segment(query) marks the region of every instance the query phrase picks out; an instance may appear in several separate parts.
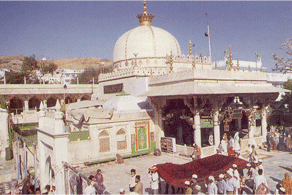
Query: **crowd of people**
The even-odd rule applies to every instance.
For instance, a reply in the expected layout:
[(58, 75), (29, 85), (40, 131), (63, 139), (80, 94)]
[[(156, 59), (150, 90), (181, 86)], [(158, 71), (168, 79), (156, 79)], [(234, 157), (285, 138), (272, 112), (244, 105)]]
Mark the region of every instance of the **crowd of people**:
[(269, 153), (271, 149), (273, 150), (288, 151), (292, 151), (292, 135), (291, 131), (287, 130), (284, 127), (282, 130), (279, 128), (272, 132), (269, 132), (267, 136), (267, 150)]

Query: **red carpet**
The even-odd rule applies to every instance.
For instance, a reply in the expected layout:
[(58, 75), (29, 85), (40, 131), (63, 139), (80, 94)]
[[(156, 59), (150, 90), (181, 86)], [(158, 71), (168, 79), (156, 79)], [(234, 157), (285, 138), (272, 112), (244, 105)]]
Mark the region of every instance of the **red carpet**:
[(184, 187), (184, 181), (191, 180), (193, 174), (198, 174), (198, 181), (204, 180), (211, 175), (218, 179), (220, 173), (226, 173), (227, 170), (232, 167), (232, 164), (237, 164), (238, 170), (243, 170), (248, 162), (240, 158), (221, 155), (216, 154), (205, 158), (196, 160), (185, 164), (179, 165), (171, 163), (159, 164), (157, 166), (158, 170), (157, 170), (161, 178), (162, 178), (169, 184), (176, 187)]

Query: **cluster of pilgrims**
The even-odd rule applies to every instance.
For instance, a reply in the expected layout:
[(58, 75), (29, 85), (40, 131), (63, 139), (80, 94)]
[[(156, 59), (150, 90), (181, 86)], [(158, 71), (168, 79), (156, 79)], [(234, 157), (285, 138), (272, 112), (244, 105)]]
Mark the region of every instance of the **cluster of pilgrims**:
[(270, 192), (270, 189), (268, 188), (267, 181), (263, 174), (264, 170), (261, 159), (253, 168), (249, 162), (244, 170), (240, 173), (237, 169), (237, 165), (233, 164), (231, 168), (225, 173), (220, 174), (217, 180), (213, 176), (209, 176), (207, 181), (202, 182), (198, 183), (198, 176), (195, 174), (192, 175), (192, 181), (185, 181), (185, 194), (227, 194), (244, 194), (242, 193), (251, 194), (266, 194)]
[(235, 156), (240, 157), (240, 149), (241, 151), (240, 145), (240, 141), (239, 132), (236, 132), (233, 138), (230, 134), (229, 139), (229, 141), (227, 135), (225, 132), (217, 150), (217, 153), (230, 156)]

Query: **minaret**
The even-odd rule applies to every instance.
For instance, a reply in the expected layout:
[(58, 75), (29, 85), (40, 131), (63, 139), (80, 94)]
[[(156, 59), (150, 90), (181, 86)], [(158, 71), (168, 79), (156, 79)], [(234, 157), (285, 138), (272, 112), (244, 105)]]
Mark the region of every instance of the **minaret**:
[(229, 43), (229, 50), (230, 50), (229, 54), (230, 66), (230, 70), (229, 68), (230, 71), (234, 70), (233, 67), (233, 62), (232, 55), (231, 46)]
[(240, 68), (239, 67), (239, 61), (237, 56), (237, 70), (238, 72)]
[(189, 56), (193, 55), (192, 54), (192, 49), (191, 40), (189, 40)]
[(151, 26), (152, 21), (155, 16), (151, 15), (153, 14), (148, 14), (147, 11), (146, 3), (145, 0), (143, 2), (143, 14), (141, 14), (137, 15), (138, 20), (139, 18), (140, 26)]

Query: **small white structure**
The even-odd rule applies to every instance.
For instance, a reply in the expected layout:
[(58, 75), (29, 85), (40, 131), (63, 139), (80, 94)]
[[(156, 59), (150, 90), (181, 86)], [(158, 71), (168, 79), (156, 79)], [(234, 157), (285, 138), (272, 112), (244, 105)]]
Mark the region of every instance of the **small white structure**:
[(9, 143), (8, 126), (8, 111), (4, 109), (0, 108), (0, 140), (0, 156), (1, 158), (5, 158), (5, 148), (8, 147), (9, 147)]
[(54, 172), (55, 176), (56, 194), (66, 194), (65, 181), (65, 171), (62, 162), (68, 162), (68, 139), (69, 133), (65, 132), (65, 128), (63, 120), (63, 113), (60, 111), (61, 107), (58, 99), (55, 107), (56, 111), (52, 113), (54, 117), (46, 117), (46, 113), (44, 109), (43, 102), (40, 106), (39, 118), (39, 128), (37, 129), (38, 141), (38, 155), (41, 186), (42, 188), (53, 183), (52, 173)]

